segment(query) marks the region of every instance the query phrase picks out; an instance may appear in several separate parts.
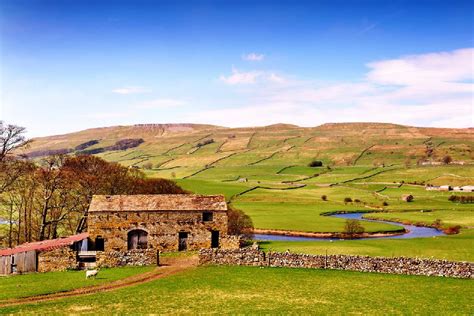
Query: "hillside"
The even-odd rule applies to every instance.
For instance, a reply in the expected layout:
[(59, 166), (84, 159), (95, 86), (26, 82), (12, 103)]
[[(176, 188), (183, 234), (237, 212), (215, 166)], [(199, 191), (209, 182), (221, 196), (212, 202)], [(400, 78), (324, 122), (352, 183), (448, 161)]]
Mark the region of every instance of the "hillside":
[[(327, 165), (368, 165), (415, 164), (418, 160), (439, 161), (446, 155), (450, 155), (455, 161), (473, 162), (474, 129), (451, 129), (421, 128), (379, 123), (333, 123), (311, 128), (304, 128), (292, 125), (278, 124), (265, 127), (247, 128), (226, 128), (209, 125), (183, 124), (153, 124), (129, 126), (120, 126), (90, 129), (69, 134), (39, 138), (35, 139), (27, 153), (35, 157), (51, 152), (76, 152), (75, 148), (82, 145), (81, 150), (107, 149), (99, 155), (109, 160), (140, 167), (147, 163), (152, 163), (157, 172), (173, 169), (178, 178), (189, 176), (205, 166), (225, 166), (258, 165), (265, 166), (278, 164), (305, 165), (313, 159), (321, 160)], [(120, 150), (112, 147), (119, 141), (142, 138), (143, 142), (136, 147)]]
[[(185, 189), (202, 194), (224, 194), (229, 202), (247, 213), (252, 219), (256, 228), (285, 231), (329, 233), (340, 232), (344, 229), (344, 219), (320, 215), (336, 211), (385, 211), (384, 219), (432, 225), (438, 219), (444, 228), (459, 225), (466, 230), (466, 244), (470, 243), (474, 224), (471, 204), (454, 203), (447, 199), (453, 194), (469, 194), (425, 190), (425, 184), (474, 185), (474, 129), (422, 128), (380, 123), (335, 123), (308, 128), (285, 124), (277, 124), (265, 127), (229, 128), (207, 125), (181, 124), (121, 126), (92, 129), (70, 134), (35, 139), (28, 149), (29, 153), (36, 153), (36, 159), (41, 159), (38, 153), (59, 152), (77, 153), (92, 150), (105, 159), (141, 169), (150, 177), (172, 178)], [(383, 223), (363, 222), (366, 232), (385, 232), (398, 230), (398, 226)], [(442, 251), (435, 256), (442, 258), (454, 255), (451, 250), (445, 249), (433, 240), (433, 246), (426, 246), (427, 251)], [(403, 249), (419, 249), (416, 238), (404, 242)], [(458, 257), (465, 258), (469, 248), (459, 244)], [(414, 202), (402, 202), (401, 195), (414, 195)], [(312, 160), (322, 161), (323, 167), (307, 167)], [(454, 163), (446, 165), (440, 163), (448, 154)], [(443, 246), (455, 237), (449, 236), (444, 239)], [(370, 249), (363, 248), (360, 253), (369, 253)], [(278, 242), (270, 245), (278, 248)], [(354, 202), (345, 202), (348, 197)]]

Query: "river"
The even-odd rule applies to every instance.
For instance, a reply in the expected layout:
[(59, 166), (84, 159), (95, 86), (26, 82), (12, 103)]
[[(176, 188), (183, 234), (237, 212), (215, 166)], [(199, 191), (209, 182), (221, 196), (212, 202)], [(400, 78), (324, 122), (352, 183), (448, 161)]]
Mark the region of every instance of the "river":
[[(445, 235), (443, 232), (438, 230), (434, 228), (424, 227), (420, 227), (412, 225), (407, 225), (395, 222), (379, 220), (374, 220), (361, 218), (364, 215), (368, 213), (356, 213), (334, 214), (330, 216), (346, 219), (355, 219), (363, 221), (376, 222), (385, 223), (403, 227), (408, 232), (400, 235), (370, 237), (354, 239), (352, 240), (373, 239), (405, 239), (425, 237), (429, 237)], [(338, 238), (328, 238), (306, 237), (285, 236), (281, 235), (259, 234), (255, 234), (254, 237), (257, 240), (284, 241), (329, 241), (342, 240)]]

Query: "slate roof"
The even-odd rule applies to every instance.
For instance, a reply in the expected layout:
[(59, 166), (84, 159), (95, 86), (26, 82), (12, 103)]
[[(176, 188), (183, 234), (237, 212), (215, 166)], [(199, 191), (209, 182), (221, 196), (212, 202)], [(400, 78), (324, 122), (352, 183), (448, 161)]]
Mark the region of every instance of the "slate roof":
[(74, 235), (63, 238), (27, 243), (22, 244), (14, 248), (9, 248), (0, 250), (0, 256), (5, 256), (23, 252), (34, 251), (32, 250), (39, 251), (46, 251), (72, 245), (75, 242), (83, 240), (89, 237), (89, 233), (81, 233), (83, 234)]
[(88, 212), (107, 211), (207, 211), (227, 211), (227, 206), (224, 195), (202, 195), (180, 194), (157, 194), (155, 195), (97, 195), (93, 196)]

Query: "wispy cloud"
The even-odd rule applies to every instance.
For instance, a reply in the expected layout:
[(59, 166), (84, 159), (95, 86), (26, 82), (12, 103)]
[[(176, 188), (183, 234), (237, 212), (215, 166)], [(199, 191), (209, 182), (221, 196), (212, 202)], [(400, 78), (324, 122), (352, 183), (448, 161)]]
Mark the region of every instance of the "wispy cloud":
[(231, 84), (246, 83), (260, 83), (245, 89), (240, 106), (192, 114), (197, 119), (202, 118), (201, 122), (232, 126), (259, 125), (280, 122), (286, 122), (309, 126), (325, 122), (368, 121), (390, 122), (411, 125), (455, 127), (474, 127), (474, 86), (472, 82), (474, 75), (472, 59), (474, 48), (469, 48), (452, 51), (406, 56), (394, 59), (375, 61), (367, 64), (367, 73), (358, 81), (339, 82), (327, 84), (316, 83), (308, 80), (279, 80), (277, 75), (264, 71), (244, 73), (234, 70), (232, 75), (226, 78)]
[(117, 88), (111, 91), (113, 92), (113, 93), (125, 95), (132, 94), (138, 94), (150, 92), (150, 90), (146, 88), (138, 86), (131, 86), (127, 87)]
[(267, 82), (268, 83), (285, 83), (286, 79), (282, 76), (275, 73), (276, 72), (262, 71), (253, 70), (251, 71), (241, 71), (233, 67), (231, 75), (225, 76), (220, 76), (219, 80), (229, 85), (250, 84), (263, 83)]
[(252, 84), (256, 83), (258, 78), (262, 76), (262, 72), (258, 71), (250, 71), (246, 72), (244, 71), (240, 71), (236, 68), (232, 68), (232, 74), (228, 76), (224, 76), (222, 75), (219, 79), (223, 82), (229, 85), (248, 84)]
[(246, 54), (242, 55), (242, 59), (248, 61), (260, 61), (264, 60), (265, 56), (264, 54), (252, 53), (248, 53), (250, 54)]

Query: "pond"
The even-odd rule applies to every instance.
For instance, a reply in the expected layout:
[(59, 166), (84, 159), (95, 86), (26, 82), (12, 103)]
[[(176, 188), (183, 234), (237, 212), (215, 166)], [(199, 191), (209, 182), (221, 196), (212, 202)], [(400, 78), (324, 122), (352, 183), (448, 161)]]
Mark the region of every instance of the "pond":
[[(445, 235), (443, 232), (438, 230), (434, 228), (424, 227), (420, 227), (412, 225), (407, 225), (395, 222), (378, 220), (365, 219), (361, 217), (367, 213), (358, 212), (360, 213), (356, 213), (334, 214), (330, 216), (346, 219), (355, 219), (363, 221), (376, 222), (385, 223), (403, 227), (408, 232), (400, 235), (371, 237), (361, 238), (355, 239), (353, 240), (372, 239), (403, 239), (438, 236)], [(265, 234), (255, 234), (254, 237), (257, 240), (282, 241), (329, 241), (342, 240), (338, 238), (329, 238), (307, 237), (301, 237), (277, 235)]]

